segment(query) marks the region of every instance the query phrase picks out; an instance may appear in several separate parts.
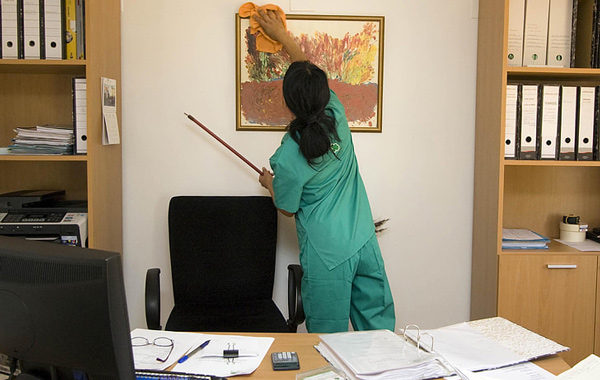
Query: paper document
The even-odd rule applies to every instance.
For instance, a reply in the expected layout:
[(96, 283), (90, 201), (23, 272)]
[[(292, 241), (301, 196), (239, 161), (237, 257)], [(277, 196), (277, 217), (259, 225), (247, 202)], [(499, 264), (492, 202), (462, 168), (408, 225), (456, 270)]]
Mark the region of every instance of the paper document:
[(554, 239), (560, 243), (577, 249), (580, 251), (589, 251), (593, 252), (600, 251), (600, 243), (596, 242), (592, 240), (588, 239), (582, 242), (570, 242), (558, 239)]
[[(145, 338), (148, 342), (152, 342), (157, 338), (167, 338), (173, 341), (172, 351), (169, 355), (170, 347), (150, 344), (143, 346), (133, 346), (133, 352), (135, 369), (158, 370), (163, 370), (173, 365), (181, 358), (206, 341), (210, 340), (209, 344), (183, 362), (174, 366), (173, 371), (226, 377), (235, 375), (250, 374), (258, 368), (273, 342), (275, 338), (269, 337), (257, 337), (193, 333), (140, 329), (136, 329), (131, 332), (132, 341), (135, 338)], [(239, 357), (233, 358), (223, 358), (223, 350), (238, 350)], [(168, 360), (163, 363), (156, 358), (164, 358), (168, 355)]]
[[(492, 370), (481, 371), (476, 373), (479, 377), (479, 380), (549, 380), (556, 379), (556, 376), (535, 364), (528, 362)], [(459, 380), (458, 376), (453, 376), (445, 378), (449, 380)]]
[(580, 362), (570, 369), (557, 376), (557, 380), (579, 380), (596, 379), (600, 379), (600, 358), (592, 353), (590, 356)]
[[(237, 375), (250, 374), (258, 368), (273, 342), (275, 338), (269, 337), (257, 337), (226, 335), (193, 334), (196, 335), (201, 335), (205, 340), (210, 339), (210, 343), (201, 351), (190, 357), (184, 362), (175, 366), (173, 371), (190, 373), (207, 374), (223, 377), (227, 377)], [(239, 356), (232, 358), (227, 358), (223, 356), (225, 350), (238, 350)]]
[(102, 77), (102, 121), (103, 125), (102, 142), (103, 145), (118, 144), (120, 143), (119, 127), (117, 117), (117, 84), (115, 79), (106, 78)]
[(502, 237), (503, 240), (512, 241), (543, 241), (548, 239), (530, 230), (526, 229), (511, 229), (503, 228)]
[[(527, 361), (527, 358), (519, 355), (500, 344), (488, 338), (471, 327), (466, 323), (463, 323), (434, 330), (425, 331), (433, 337), (433, 350), (441, 355), (453, 365), (472, 371), (484, 370), (497, 368)], [(416, 341), (415, 330), (407, 331), (407, 335)], [(426, 350), (431, 350), (431, 344), (427, 341), (421, 343)]]

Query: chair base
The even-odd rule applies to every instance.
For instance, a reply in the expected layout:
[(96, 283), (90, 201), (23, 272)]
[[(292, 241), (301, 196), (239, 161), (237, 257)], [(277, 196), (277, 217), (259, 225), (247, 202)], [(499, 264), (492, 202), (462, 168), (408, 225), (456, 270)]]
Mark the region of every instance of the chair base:
[[(264, 300), (250, 304), (237, 303), (234, 307), (216, 304), (194, 305), (189, 306), (183, 305), (176, 305), (170, 315), (165, 329), (171, 331), (230, 332), (291, 332), (283, 315), (272, 300)], [(199, 310), (204, 311), (199, 314)]]

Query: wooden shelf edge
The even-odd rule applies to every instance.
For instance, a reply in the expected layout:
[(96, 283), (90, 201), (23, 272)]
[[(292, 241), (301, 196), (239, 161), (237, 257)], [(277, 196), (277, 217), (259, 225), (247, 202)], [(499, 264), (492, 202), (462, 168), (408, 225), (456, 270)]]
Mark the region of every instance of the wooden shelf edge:
[(0, 73), (25, 73), (29, 74), (34, 73), (59, 73), (71, 73), (79, 75), (85, 74), (87, 64), (86, 60), (40, 60), (10, 59), (0, 59)]
[(588, 68), (571, 68), (549, 67), (507, 67), (506, 71), (508, 76), (514, 75), (549, 76), (576, 76), (574, 77), (583, 76), (600, 76), (600, 69)]
[(46, 156), (38, 155), (0, 155), (0, 161), (19, 161), (42, 162), (58, 162), (62, 161), (71, 162), (87, 162), (87, 155), (59, 155), (55, 156), (51, 155)]
[(577, 249), (561, 243), (555, 240), (555, 238), (551, 238), (551, 240), (548, 245), (548, 249), (502, 249), (499, 253), (499, 255), (530, 254), (538, 254), (542, 255), (553, 254), (566, 254), (589, 255), (600, 255), (600, 251), (581, 251)]
[(504, 166), (555, 166), (570, 167), (600, 167), (600, 161), (568, 161), (546, 160), (506, 160), (506, 159), (502, 161)]
[(0, 59), (0, 66), (86, 66), (86, 60), (61, 60), (39, 59)]

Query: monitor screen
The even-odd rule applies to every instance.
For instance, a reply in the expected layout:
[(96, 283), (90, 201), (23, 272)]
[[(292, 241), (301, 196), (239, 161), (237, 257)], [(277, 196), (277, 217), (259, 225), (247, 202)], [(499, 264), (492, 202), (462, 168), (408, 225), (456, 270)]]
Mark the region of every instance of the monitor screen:
[(121, 260), (118, 253), (26, 240), (22, 238), (0, 236), (0, 353), (18, 361), (22, 375), (16, 378), (51, 380), (59, 379), (76, 380), (127, 380), (135, 378)]

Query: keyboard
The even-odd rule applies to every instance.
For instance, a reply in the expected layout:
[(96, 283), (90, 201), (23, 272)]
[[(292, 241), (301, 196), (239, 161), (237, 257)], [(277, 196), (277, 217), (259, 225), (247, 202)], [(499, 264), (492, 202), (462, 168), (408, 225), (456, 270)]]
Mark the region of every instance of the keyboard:
[(195, 374), (186, 373), (178, 372), (164, 371), (142, 370), (135, 370), (136, 378), (138, 380), (227, 380), (227, 378), (209, 375)]

